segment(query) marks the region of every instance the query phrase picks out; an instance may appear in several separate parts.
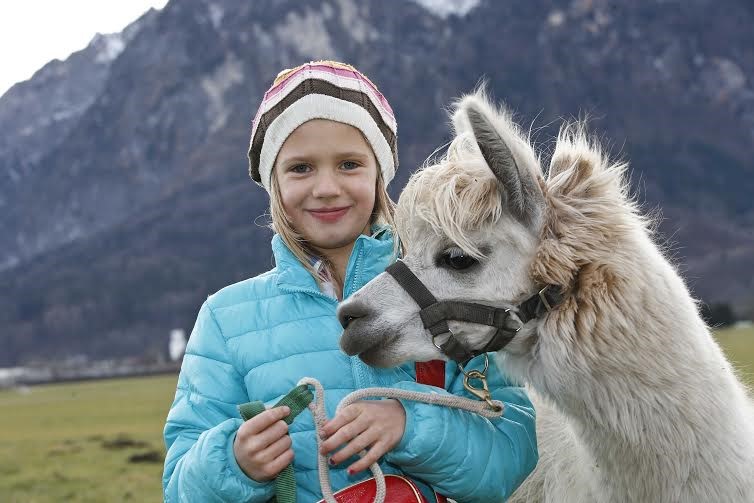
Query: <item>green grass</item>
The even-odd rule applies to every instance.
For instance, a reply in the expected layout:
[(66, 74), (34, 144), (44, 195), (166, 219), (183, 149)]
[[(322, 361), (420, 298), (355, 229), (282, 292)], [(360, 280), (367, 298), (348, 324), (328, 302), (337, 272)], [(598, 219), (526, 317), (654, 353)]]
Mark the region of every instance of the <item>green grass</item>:
[(716, 333), (716, 337), (726, 354), (726, 355), (736, 369), (739, 378), (748, 385), (749, 389), (754, 391), (754, 327), (735, 329), (733, 328), (720, 330)]
[[(0, 391), (0, 502), (140, 502), (161, 501), (161, 480), (163, 452), (162, 427), (175, 391), (176, 376), (165, 376), (39, 386), (20, 390)], [(717, 332), (718, 340), (737, 370), (740, 378), (754, 390), (754, 328), (737, 330), (730, 329)], [(131, 455), (155, 452), (155, 462), (136, 463), (128, 462)]]
[[(0, 392), (0, 502), (34, 502), (73, 501), (82, 502), (161, 501), (161, 478), (164, 449), (161, 431), (175, 391), (176, 375), (39, 386)], [(151, 453), (156, 461), (138, 463), (128, 462), (131, 455)]]

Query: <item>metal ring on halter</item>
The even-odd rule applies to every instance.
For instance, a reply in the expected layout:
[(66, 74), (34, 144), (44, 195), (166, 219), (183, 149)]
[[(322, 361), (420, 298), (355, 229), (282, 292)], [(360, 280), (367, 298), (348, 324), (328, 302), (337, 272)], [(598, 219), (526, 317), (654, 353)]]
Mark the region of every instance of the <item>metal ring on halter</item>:
[(486, 374), (489, 367), (489, 359), (487, 353), (483, 353), (484, 359), (484, 367), (481, 371), (475, 370), (470, 371), (468, 372), (466, 371), (461, 363), (457, 363), (457, 365), (460, 371), (466, 376), (471, 372), (477, 372), (482, 374), (486, 379)]
[(448, 334), (449, 334), (450, 338), (454, 338), (454, 334), (449, 330), (446, 332), (440, 333), (432, 337), (432, 343), (436, 348), (442, 352), (443, 352), (443, 348), (438, 345), (435, 341), (436, 338), (443, 335)]

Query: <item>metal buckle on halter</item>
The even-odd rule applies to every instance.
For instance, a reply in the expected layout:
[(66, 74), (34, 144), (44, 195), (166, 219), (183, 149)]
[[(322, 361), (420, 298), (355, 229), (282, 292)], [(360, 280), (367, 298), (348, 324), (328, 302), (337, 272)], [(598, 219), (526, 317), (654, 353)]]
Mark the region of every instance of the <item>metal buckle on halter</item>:
[(524, 326), (524, 322), (518, 317), (517, 313), (511, 310), (510, 308), (507, 308), (503, 311), (508, 315), (508, 319), (511, 319), (513, 315), (514, 317), (515, 315), (515, 320), (513, 320), (518, 322), (518, 326), (514, 331), (514, 333), (518, 333), (523, 327)]
[(545, 292), (549, 289), (549, 285), (547, 285), (541, 289), (538, 293), (538, 295), (543, 304), (547, 310), (547, 312), (552, 311), (552, 307), (547, 299), (545, 295)]
[[(490, 394), (486, 374), (489, 367), (489, 359), (487, 353), (484, 353), (484, 367), (482, 371), (475, 369), (468, 371), (465, 370), (462, 364), (458, 363), (458, 368), (464, 375), (464, 388), (479, 399), (486, 402), (493, 410), (499, 411), (500, 409), (499, 405), (494, 403)], [(480, 380), (482, 387), (480, 388), (476, 387), (470, 382), (473, 380)]]

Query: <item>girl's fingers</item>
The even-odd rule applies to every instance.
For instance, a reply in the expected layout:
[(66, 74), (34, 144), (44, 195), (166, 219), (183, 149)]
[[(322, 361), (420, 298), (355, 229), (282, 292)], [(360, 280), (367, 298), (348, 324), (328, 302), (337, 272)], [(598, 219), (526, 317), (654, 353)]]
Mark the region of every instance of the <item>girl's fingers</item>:
[(239, 432), (244, 429), (244, 433), (250, 435), (254, 435), (265, 430), (270, 426), (290, 414), (290, 409), (286, 406), (282, 406), (266, 410), (245, 422), (242, 425), (239, 429)]
[(258, 453), (255, 457), (259, 463), (263, 463), (270, 462), (276, 459), (288, 450), (291, 449), (292, 443), (291, 437), (288, 434), (283, 436)]
[(275, 459), (270, 462), (265, 464), (260, 467), (255, 478), (258, 480), (263, 481), (274, 479), (284, 468), (293, 462), (294, 458), (294, 454), (292, 449), (288, 449)]
[(286, 436), (288, 430), (288, 426), (283, 420), (278, 420), (278, 421), (270, 425), (264, 430), (255, 434), (241, 437), (241, 428), (239, 428), (239, 432), (238, 434), (246, 449), (252, 452), (260, 452), (276, 442), (282, 437)]
[(370, 447), (365, 456), (349, 466), (348, 473), (351, 475), (358, 473), (369, 468), (372, 464), (376, 462), (388, 451), (387, 446), (382, 440), (379, 440)]
[(360, 414), (360, 409), (357, 404), (353, 404), (346, 407), (341, 411), (334, 418), (329, 421), (322, 427), (321, 432), (322, 438), (327, 438), (329, 437), (351, 421), (355, 420)]
[(340, 450), (331, 456), (331, 464), (338, 464), (366, 449), (371, 445), (377, 441), (379, 437), (379, 433), (372, 428), (368, 428), (349, 442)]
[(367, 429), (370, 423), (358, 420), (354, 420), (341, 427), (330, 437), (322, 443), (320, 452), (325, 455), (333, 451), (342, 445), (347, 443)]

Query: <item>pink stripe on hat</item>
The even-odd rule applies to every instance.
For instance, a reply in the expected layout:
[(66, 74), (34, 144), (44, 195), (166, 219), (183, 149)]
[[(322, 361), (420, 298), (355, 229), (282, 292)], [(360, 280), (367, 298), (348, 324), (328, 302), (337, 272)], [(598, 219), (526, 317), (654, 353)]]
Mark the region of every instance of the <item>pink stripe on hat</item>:
[(274, 97), (279, 92), (297, 75), (304, 72), (310, 72), (306, 78), (316, 78), (315, 71), (319, 71), (342, 77), (353, 79), (366, 84), (370, 90), (374, 92), (375, 96), (378, 100), (392, 116), (393, 112), (389, 104), (382, 94), (370, 80), (358, 72), (337, 67), (314, 63), (309, 63), (300, 67), (286, 76), (265, 93), (264, 101)]
[(386, 99), (371, 81), (354, 69), (342, 68), (319, 63), (308, 63), (295, 69), (283, 73), (277, 78), (271, 89), (267, 91), (255, 115), (252, 125), (252, 137), (256, 132), (260, 117), (281, 101), (292, 90), (305, 80), (310, 79), (320, 79), (331, 83), (339, 87), (363, 92), (374, 104), (381, 114), (383, 119), (390, 129), (396, 132), (397, 126), (392, 109)]
[(288, 135), (297, 127), (306, 121), (320, 118), (348, 124), (361, 130), (376, 155), (385, 184), (393, 178), (398, 161), (397, 152), (397, 125), (393, 111), (386, 99), (371, 81), (352, 66), (332, 61), (318, 61), (308, 63), (279, 73), (270, 89), (266, 92), (253, 120), (249, 151), (249, 170), (251, 178), (268, 189), (273, 166), (278, 152)]

